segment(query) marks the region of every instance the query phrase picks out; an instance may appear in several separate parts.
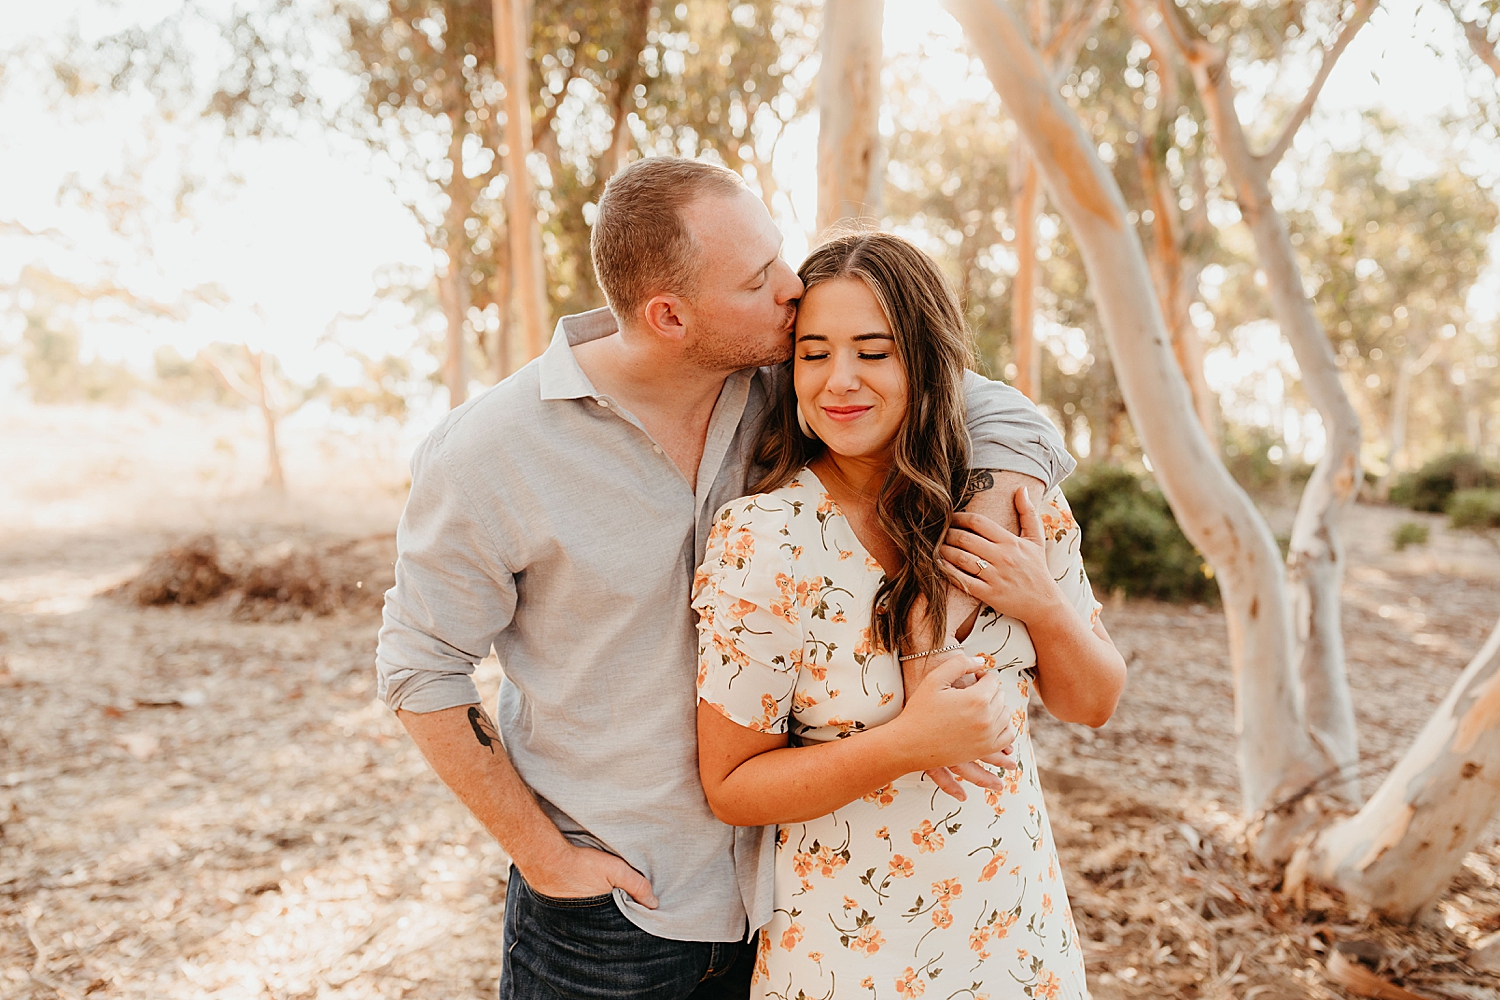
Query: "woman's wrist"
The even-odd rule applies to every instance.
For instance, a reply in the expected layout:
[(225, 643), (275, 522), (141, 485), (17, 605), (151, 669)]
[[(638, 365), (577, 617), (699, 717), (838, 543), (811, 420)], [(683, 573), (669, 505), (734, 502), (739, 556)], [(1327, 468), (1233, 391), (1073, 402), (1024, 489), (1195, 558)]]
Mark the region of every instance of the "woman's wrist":
[(912, 772), (924, 770), (929, 766), (921, 762), (921, 748), (924, 734), (912, 730), (910, 720), (902, 714), (886, 723), (868, 730), (862, 735), (866, 740), (864, 751), (885, 764), (882, 770), (890, 772), (890, 780)]

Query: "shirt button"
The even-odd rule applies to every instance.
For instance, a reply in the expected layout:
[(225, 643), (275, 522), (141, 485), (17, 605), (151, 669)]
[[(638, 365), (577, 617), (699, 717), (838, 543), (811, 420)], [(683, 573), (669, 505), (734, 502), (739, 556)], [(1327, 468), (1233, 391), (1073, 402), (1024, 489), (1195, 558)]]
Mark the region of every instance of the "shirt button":
[(653, 446), (653, 451), (659, 455), (663, 453), (663, 449), (658, 445)]
[(597, 400), (599, 406), (607, 408), (610, 404), (606, 399), (601, 398)]

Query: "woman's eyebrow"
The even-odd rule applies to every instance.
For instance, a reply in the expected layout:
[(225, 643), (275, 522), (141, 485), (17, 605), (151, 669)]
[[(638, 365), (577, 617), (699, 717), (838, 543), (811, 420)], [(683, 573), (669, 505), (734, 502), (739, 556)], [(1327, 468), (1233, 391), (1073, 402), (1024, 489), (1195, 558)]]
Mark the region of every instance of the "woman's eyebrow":
[(873, 332), (857, 335), (852, 338), (855, 341), (886, 340), (890, 340), (894, 341), (894, 336), (892, 334), (880, 332)]
[(825, 335), (809, 333), (798, 336), (796, 341), (799, 343), (806, 341), (827, 341), (828, 339)]

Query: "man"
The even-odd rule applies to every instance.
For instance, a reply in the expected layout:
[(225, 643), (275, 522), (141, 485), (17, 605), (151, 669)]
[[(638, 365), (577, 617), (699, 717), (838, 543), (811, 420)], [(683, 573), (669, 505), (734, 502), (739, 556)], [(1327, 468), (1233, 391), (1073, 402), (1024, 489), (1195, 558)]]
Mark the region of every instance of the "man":
[[(637, 161), (612, 178), (601, 201), (590, 244), (596, 275), (611, 308), (564, 318), (543, 357), (446, 417), (413, 457), (413, 487), (398, 533), (399, 558), (377, 653), (380, 689), (436, 772), (512, 857), (500, 997), (745, 997), (753, 952), (743, 943), (770, 915), (771, 840), (759, 829), (731, 829), (713, 818), (698, 780), (695, 735), (696, 630), (689, 604), (689, 585), (716, 510), (746, 492), (755, 433), (776, 373), (764, 367), (788, 360), (800, 281), (780, 256), (781, 236), (762, 205), (729, 170), (695, 161), (661, 158)], [(972, 508), (1012, 521), (1013, 485), (1030, 477), (1051, 486), (1072, 467), (1056, 431), (1017, 392), (975, 377), (968, 396), (976, 467), (991, 471), (993, 506)], [(483, 710), (469, 674), (493, 645), (506, 669), (496, 727)]]

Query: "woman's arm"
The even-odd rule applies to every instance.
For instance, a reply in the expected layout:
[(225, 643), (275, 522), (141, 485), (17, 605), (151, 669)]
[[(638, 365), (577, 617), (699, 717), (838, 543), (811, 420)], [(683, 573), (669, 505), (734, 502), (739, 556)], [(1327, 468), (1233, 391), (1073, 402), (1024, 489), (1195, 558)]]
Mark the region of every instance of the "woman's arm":
[(1126, 665), (1102, 624), (1086, 622), (1066, 599), (1048, 567), (1043, 530), (1037, 508), (1023, 488), (1013, 494), (1023, 533), (1018, 537), (1007, 533), (986, 517), (964, 513), (955, 513), (947, 544), (940, 548), (945, 570), (955, 582), (988, 605), (1025, 622), (1037, 653), (1037, 691), (1048, 711), (1061, 720), (1102, 727), (1112, 715), (1125, 685)]
[(984, 664), (982, 660), (955, 653), (935, 666), (895, 720), (866, 731), (812, 746), (789, 747), (787, 734), (766, 734), (735, 723), (705, 701), (698, 702), (699, 770), (709, 804), (717, 817), (730, 825), (753, 826), (804, 821), (823, 816), (903, 775), (996, 754), (1014, 741), (998, 677), (991, 670), (966, 688), (953, 687), (954, 682)]

